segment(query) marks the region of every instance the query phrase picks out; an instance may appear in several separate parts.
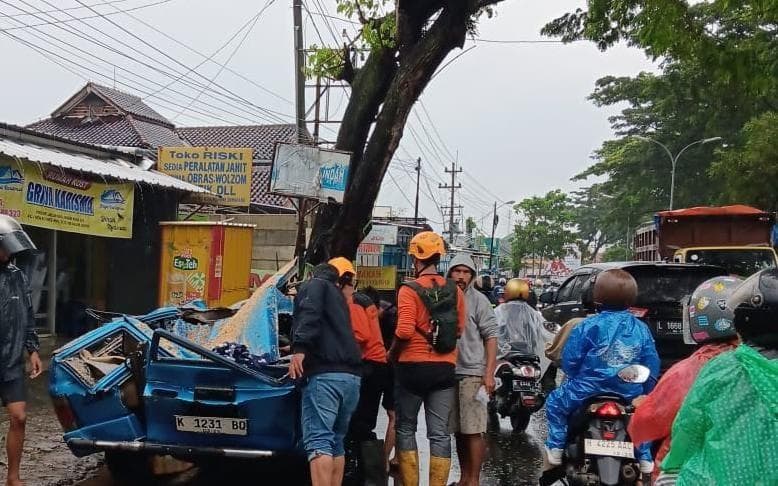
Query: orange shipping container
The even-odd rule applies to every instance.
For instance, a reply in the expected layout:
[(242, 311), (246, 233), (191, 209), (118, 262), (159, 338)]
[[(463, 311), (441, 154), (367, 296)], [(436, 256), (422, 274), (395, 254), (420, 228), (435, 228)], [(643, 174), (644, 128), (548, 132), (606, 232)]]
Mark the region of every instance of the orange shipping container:
[(197, 300), (204, 300), (209, 307), (226, 307), (249, 297), (249, 291), (254, 225), (213, 222), (162, 222), (161, 267), (159, 285), (159, 301), (161, 306), (181, 306)]

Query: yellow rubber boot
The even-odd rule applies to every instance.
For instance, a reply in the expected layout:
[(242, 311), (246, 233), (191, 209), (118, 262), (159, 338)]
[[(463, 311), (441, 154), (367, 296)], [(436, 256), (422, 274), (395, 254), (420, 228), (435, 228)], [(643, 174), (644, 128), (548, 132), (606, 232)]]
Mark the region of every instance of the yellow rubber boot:
[(448, 480), (451, 464), (451, 459), (447, 458), (431, 456), (430, 459), (429, 486), (446, 486)]
[(419, 486), (419, 475), (418, 450), (411, 450), (407, 451), (397, 451), (397, 457), (399, 464), (400, 477), (402, 482), (402, 486)]

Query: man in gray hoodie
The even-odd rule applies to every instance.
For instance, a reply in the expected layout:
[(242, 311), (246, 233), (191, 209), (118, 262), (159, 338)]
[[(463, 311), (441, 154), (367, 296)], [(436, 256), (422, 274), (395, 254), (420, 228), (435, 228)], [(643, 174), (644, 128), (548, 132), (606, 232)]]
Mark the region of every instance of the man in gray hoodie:
[[(492, 395), (495, 387), (494, 372), (496, 364), (498, 326), (496, 318), (490, 302), (486, 296), (473, 287), (476, 274), (475, 264), (467, 253), (458, 253), (451, 261), (448, 274), (464, 292), (468, 317), (463, 334), (459, 341), (456, 371), (458, 382), (457, 402), (454, 407), (451, 419), (452, 428), (456, 436), (456, 442), (461, 472), (461, 477), (458, 486), (477, 486), (480, 482), (480, 473), (486, 450), (486, 442), (484, 437), (487, 427), (487, 405), (486, 394)], [(479, 391), (483, 386), (480, 400)]]

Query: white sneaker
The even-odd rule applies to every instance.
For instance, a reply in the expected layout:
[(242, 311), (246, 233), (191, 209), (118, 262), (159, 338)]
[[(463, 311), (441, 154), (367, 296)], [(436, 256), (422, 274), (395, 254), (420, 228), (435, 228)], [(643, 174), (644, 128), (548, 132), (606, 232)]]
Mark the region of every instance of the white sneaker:
[(551, 449), (546, 447), (545, 449), (547, 458), (549, 464), (554, 466), (558, 466), (562, 464), (563, 456), (563, 449), (556, 449), (558, 448)]
[(644, 460), (640, 460), (639, 463), (639, 469), (641, 473), (648, 474), (652, 473), (654, 469), (654, 462), (652, 461)]

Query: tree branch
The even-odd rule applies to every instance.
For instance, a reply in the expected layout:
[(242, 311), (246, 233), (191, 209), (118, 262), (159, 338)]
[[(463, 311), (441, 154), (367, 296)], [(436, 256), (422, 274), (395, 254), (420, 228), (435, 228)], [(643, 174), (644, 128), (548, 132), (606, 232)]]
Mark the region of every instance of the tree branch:
[(407, 52), (406, 57), (393, 78), (389, 87), (373, 131), (362, 158), (362, 163), (352, 173), (351, 186), (359, 187), (359, 191), (347, 191), (341, 213), (333, 230), (334, 234), (344, 235), (333, 242), (332, 253), (352, 257), (362, 237), (361, 230), (370, 220), (372, 207), (380, 189), (380, 183), (399, 144), (408, 115), (416, 101), (436, 70), (451, 50), (464, 45), (466, 37), (468, 21), (475, 12), (476, 0), (452, 2), (446, 6), (426, 35)]

